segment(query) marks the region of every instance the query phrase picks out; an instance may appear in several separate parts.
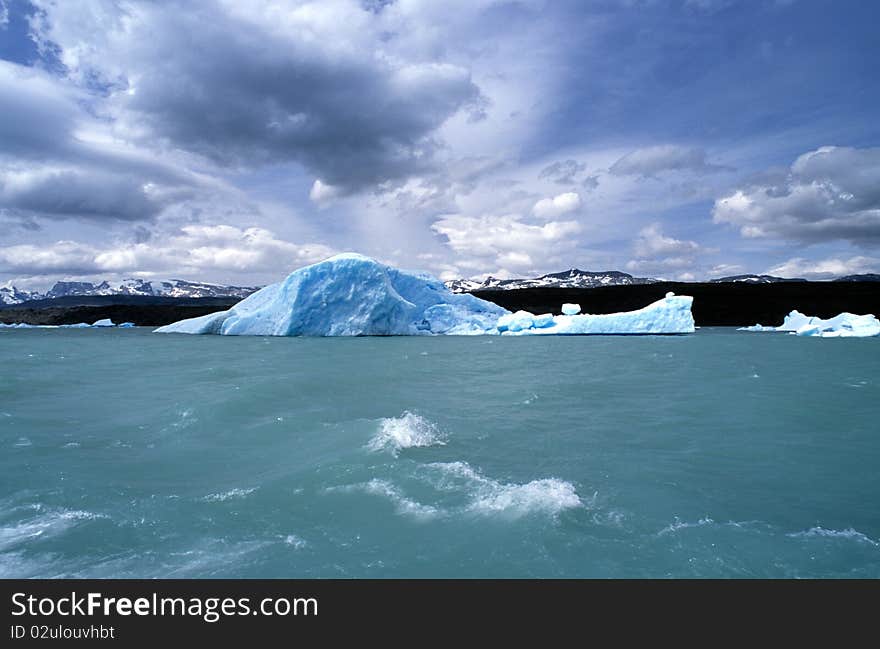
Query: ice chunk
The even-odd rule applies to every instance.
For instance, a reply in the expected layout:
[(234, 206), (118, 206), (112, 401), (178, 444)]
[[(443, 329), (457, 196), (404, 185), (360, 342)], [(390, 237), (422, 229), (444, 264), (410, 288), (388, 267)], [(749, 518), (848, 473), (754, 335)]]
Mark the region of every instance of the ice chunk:
[(829, 337), (869, 337), (880, 336), (880, 322), (873, 314), (859, 315), (845, 312), (828, 319), (805, 315), (796, 310), (792, 310), (784, 319), (782, 325), (775, 327), (764, 327), (760, 325), (740, 329), (747, 331), (772, 331), (793, 333), (799, 336)]
[(873, 314), (858, 315), (845, 312), (826, 320), (818, 318), (811, 318), (809, 322), (801, 325), (794, 332), (799, 336), (840, 337), (871, 337), (880, 336), (880, 321)]
[(535, 316), (527, 311), (521, 310), (514, 313), (501, 316), (497, 321), (496, 326), (499, 332), (507, 331), (517, 332), (534, 327)]
[(777, 331), (795, 331), (803, 326), (811, 323), (811, 321), (819, 318), (814, 318), (803, 314), (796, 310), (792, 310), (784, 319), (783, 323), (777, 329)]
[(504, 308), (467, 294), (452, 294), (441, 282), (427, 275), (399, 270), (358, 254), (346, 253), (294, 271), (283, 281), (261, 289), (228, 310), (160, 327), (155, 331), (199, 334), (212, 333), (227, 335), (326, 336), (455, 334), (497, 333), (495, 326), (498, 318), (508, 313)]
[(130, 322), (125, 322), (118, 325), (118, 328), (132, 328), (136, 326), (134, 323)]
[[(85, 328), (108, 328), (117, 326), (110, 319), (103, 319), (91, 324), (82, 322), (74, 324), (48, 325), (36, 325), (25, 323), (4, 324), (0, 322), (0, 328), (14, 328), (18, 329), (33, 328), (53, 329), (58, 328), (78, 329)], [(117, 327), (134, 327), (134, 323), (123, 323)]]
[[(500, 318), (497, 329), (505, 335), (543, 335), (562, 334), (566, 335), (601, 334), (677, 334), (694, 332), (695, 328), (691, 309), (693, 298), (689, 296), (676, 296), (669, 292), (666, 297), (636, 311), (596, 315), (586, 314), (554, 316), (551, 324), (539, 327), (534, 323), (538, 318), (524, 311)], [(531, 319), (532, 327), (524, 326)], [(512, 325), (523, 325), (518, 329), (514, 329)]]
[(567, 315), (575, 315), (579, 314), (581, 310), (581, 306), (578, 304), (568, 303), (564, 303), (561, 308), (562, 314)]

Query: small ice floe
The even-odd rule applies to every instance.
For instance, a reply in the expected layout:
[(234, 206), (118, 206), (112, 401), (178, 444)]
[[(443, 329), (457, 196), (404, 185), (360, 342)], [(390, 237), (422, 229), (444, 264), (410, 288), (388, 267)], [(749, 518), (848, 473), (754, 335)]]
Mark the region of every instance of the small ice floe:
[(824, 319), (814, 316), (805, 315), (796, 310), (792, 310), (784, 319), (783, 323), (777, 327), (758, 325), (740, 328), (740, 330), (755, 332), (787, 332), (800, 336), (830, 338), (835, 337), (873, 337), (880, 336), (880, 320), (873, 314), (860, 315), (844, 312), (832, 318)]

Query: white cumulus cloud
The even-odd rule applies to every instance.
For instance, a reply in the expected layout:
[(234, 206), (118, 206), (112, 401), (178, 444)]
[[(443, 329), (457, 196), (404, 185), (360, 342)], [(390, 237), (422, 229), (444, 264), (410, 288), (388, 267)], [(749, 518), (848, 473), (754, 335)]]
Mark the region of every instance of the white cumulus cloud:
[(768, 274), (786, 277), (801, 277), (809, 279), (831, 279), (842, 276), (869, 273), (880, 273), (880, 258), (864, 256), (854, 256), (846, 258), (828, 258), (817, 260), (811, 260), (803, 258), (792, 258), (768, 270)]
[(857, 245), (872, 246), (880, 245), (880, 148), (856, 148), (828, 146), (800, 155), (785, 173), (769, 173), (715, 201), (713, 216), (715, 223), (728, 223), (737, 227), (745, 238), (777, 238), (811, 243), (838, 240), (847, 240)]
[(485, 215), (477, 217), (458, 215), (447, 215), (431, 226), (435, 232), (446, 237), (449, 247), (464, 258), (464, 266), (486, 264), (516, 272), (529, 272), (539, 261), (542, 265), (561, 258), (561, 254), (577, 246), (575, 235), (581, 231), (581, 225), (575, 221), (556, 221), (540, 224), (527, 223), (515, 215)]
[(579, 193), (574, 192), (567, 192), (558, 195), (552, 198), (547, 198), (537, 201), (532, 210), (533, 215), (542, 219), (549, 219), (556, 218), (574, 211), (580, 207), (582, 203)]

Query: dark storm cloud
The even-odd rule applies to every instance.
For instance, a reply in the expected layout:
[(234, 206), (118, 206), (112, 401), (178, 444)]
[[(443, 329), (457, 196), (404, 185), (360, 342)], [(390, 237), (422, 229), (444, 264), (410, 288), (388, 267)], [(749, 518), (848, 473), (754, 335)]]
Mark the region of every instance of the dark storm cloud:
[(161, 208), (161, 202), (151, 198), (148, 191), (149, 187), (136, 177), (107, 173), (102, 171), (60, 170), (41, 173), (8, 174), (4, 177), (0, 176), (0, 203), (13, 214), (20, 213), (26, 216), (102, 218), (115, 218), (121, 220), (139, 220), (153, 217)]
[[(77, 56), (65, 58), (72, 78), (96, 80), (118, 90), (110, 100), (120, 122), (147, 129), (144, 138), (161, 138), (169, 146), (197, 153), (223, 165), (250, 167), (272, 162), (300, 161), (327, 184), (351, 189), (416, 173), (429, 167), (438, 144), (433, 132), (456, 111), (471, 106), (479, 112), (481, 95), (464, 68), (437, 62), (407, 61), (388, 52), (379, 29), (379, 17), (354, 3), (321, 3), (273, 16), (245, 5), (235, 7), (208, 2), (181, 7), (155, 3), (134, 6), (124, 19), (97, 20), (92, 30), (82, 33), (61, 28), (48, 19), (43, 29), (44, 36)], [(99, 43), (89, 41), (100, 28), (107, 31)]]
[(201, 181), (195, 174), (156, 160), (149, 155), (132, 147), (99, 139), (91, 141), (86, 131), (104, 127), (83, 109), (84, 95), (40, 70), (0, 60), (0, 206), (9, 220), (18, 220), (22, 225), (34, 222), (34, 218), (62, 218), (113, 219), (127, 221), (152, 219), (169, 201), (189, 197)]
[(74, 94), (61, 88), (51, 79), (38, 71), (0, 60), (0, 141), (0, 155), (39, 160), (52, 157), (57, 151), (69, 148), (72, 130), (79, 110), (76, 105)]

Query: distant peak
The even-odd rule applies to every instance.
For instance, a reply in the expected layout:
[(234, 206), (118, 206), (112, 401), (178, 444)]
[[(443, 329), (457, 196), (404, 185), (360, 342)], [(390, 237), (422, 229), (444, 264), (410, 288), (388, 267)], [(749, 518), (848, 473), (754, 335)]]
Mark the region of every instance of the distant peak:
[(542, 275), (536, 278), (523, 278), (500, 280), (490, 276), (481, 281), (464, 279), (445, 282), (446, 286), (455, 292), (468, 292), (478, 290), (511, 290), (529, 288), (592, 288), (606, 286), (654, 283), (658, 280), (650, 278), (638, 278), (624, 272), (611, 270), (605, 271), (587, 271), (577, 268), (571, 268), (564, 271)]

